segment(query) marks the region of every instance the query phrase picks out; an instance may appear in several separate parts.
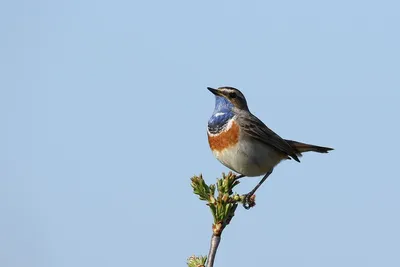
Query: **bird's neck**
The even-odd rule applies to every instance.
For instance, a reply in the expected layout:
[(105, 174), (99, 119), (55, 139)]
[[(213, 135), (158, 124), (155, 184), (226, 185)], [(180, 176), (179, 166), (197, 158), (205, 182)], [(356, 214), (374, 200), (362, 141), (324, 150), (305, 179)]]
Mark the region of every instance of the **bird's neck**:
[(216, 134), (224, 130), (230, 119), (234, 118), (234, 114), (232, 110), (233, 108), (233, 104), (225, 98), (224, 97), (216, 96), (216, 100), (214, 112), (208, 122), (208, 131), (213, 134)]

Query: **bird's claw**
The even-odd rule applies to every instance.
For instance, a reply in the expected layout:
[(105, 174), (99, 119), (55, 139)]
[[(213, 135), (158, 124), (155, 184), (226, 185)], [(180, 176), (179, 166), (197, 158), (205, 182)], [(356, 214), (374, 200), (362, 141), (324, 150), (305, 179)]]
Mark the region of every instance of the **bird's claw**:
[(255, 206), (256, 205), (255, 202), (255, 195), (253, 194), (245, 194), (247, 195), (243, 195), (243, 207), (247, 210)]

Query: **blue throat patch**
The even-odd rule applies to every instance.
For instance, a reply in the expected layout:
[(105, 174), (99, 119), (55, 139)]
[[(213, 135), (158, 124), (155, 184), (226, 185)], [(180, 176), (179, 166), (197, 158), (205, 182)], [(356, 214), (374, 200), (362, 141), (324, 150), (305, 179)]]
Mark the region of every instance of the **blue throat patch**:
[(227, 123), (234, 115), (233, 110), (232, 112), (233, 104), (224, 97), (218, 96), (216, 96), (215, 108), (213, 113), (211, 117), (208, 122), (208, 129), (210, 133), (215, 134), (219, 133), (220, 132), (224, 129), (227, 124)]

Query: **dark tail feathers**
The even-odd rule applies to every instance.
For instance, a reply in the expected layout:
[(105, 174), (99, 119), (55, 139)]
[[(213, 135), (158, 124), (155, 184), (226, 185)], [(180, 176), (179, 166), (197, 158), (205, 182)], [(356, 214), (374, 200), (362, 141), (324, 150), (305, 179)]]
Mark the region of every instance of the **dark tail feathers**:
[(321, 153), (329, 153), (327, 152), (334, 149), (332, 148), (319, 146), (307, 144), (295, 141), (289, 140), (285, 140), (296, 152), (297, 155), (301, 156), (301, 153), (311, 151)]

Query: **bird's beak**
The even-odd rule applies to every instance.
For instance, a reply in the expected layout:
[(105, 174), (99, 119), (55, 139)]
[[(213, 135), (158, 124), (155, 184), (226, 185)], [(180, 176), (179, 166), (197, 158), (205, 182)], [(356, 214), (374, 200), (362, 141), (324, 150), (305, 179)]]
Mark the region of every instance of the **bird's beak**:
[(209, 87), (206, 88), (215, 95), (220, 95), (219, 90)]

